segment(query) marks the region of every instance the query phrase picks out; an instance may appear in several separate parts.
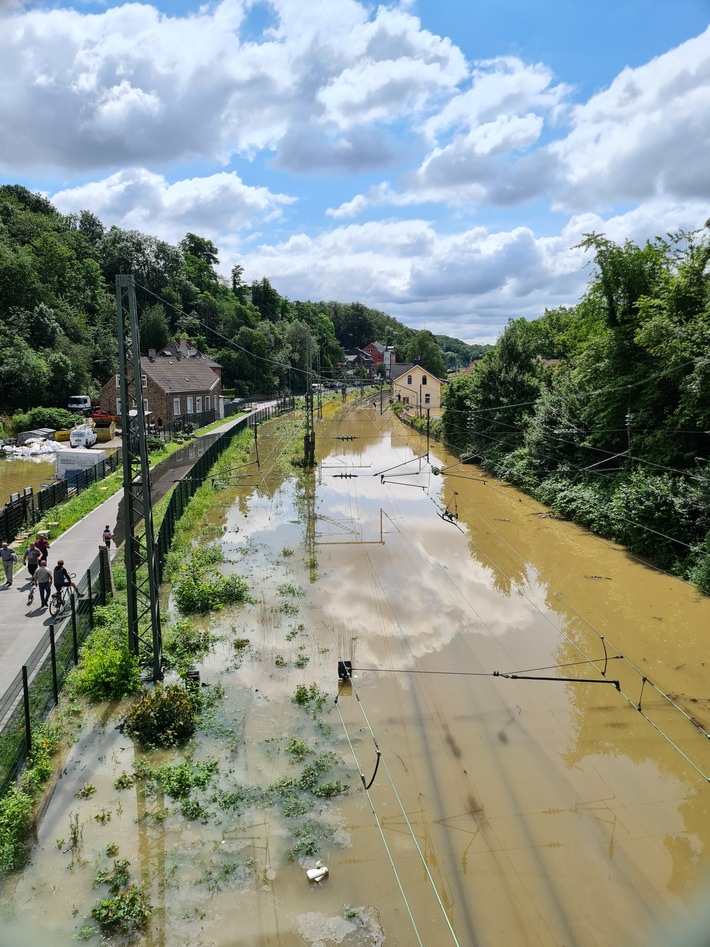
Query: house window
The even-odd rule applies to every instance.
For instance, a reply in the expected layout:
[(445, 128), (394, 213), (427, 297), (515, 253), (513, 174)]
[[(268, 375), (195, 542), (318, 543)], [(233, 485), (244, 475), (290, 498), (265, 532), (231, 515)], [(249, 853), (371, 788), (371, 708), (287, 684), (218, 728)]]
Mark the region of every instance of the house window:
[(412, 375), (408, 375), (407, 379), (407, 383), (408, 385), (412, 385)]
[(421, 383), (423, 386), (427, 384), (427, 376), (423, 375), (422, 378)]
[(148, 412), (149, 410), (148, 403), (148, 399), (144, 397), (143, 402), (143, 408), (144, 412)]
[(147, 375), (142, 373), (141, 378), (141, 383), (143, 388), (147, 388)]
[(205, 396), (205, 411), (209, 411), (210, 409), (210, 396)]
[(187, 402), (186, 410), (187, 414), (193, 414), (194, 410), (194, 401), (192, 396), (188, 396), (186, 400)]
[(181, 411), (180, 402), (180, 398), (173, 398), (173, 416), (179, 416)]
[(120, 387), (120, 374), (116, 374), (115, 377), (115, 386), (118, 390)]
[(117, 397), (116, 402), (116, 414), (119, 415), (121, 414), (121, 399)]
[(408, 404), (410, 403), (409, 398), (409, 396), (404, 396), (402, 399), (403, 403)]
[(428, 405), (429, 403), (430, 405), (430, 395), (428, 392), (424, 397), (424, 403)]
[(201, 414), (202, 412), (202, 403), (203, 401), (202, 396), (197, 396), (196, 399), (196, 413)]

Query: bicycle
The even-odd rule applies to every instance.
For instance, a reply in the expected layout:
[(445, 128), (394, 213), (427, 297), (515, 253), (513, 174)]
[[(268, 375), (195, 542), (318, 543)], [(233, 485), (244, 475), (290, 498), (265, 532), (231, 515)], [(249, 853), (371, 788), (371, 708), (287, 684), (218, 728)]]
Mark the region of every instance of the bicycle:
[[(61, 613), (67, 601), (67, 594), (72, 589), (72, 585), (64, 585), (63, 587), (52, 594), (49, 601), (49, 612), (52, 617), (55, 617)], [(75, 574), (71, 572), (70, 577), (73, 581), (75, 578)]]

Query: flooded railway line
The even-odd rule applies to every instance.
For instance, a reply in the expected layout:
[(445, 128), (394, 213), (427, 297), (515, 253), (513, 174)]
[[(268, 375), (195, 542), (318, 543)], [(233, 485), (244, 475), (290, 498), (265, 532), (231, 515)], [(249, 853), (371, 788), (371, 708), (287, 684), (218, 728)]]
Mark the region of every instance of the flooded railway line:
[[(447, 482), (446, 469), (457, 460), (424, 440), (372, 408), (358, 407), (317, 423), (317, 471), (290, 475), (284, 463), (285, 433), (276, 425), (262, 429), (259, 485), (234, 486), (234, 502), (213, 517), (232, 568), (246, 575), (257, 602), (240, 610), (218, 614), (210, 624), (223, 638), (203, 667), (203, 677), (225, 689), (218, 722), (232, 742), (203, 733), (191, 751), (199, 760), (220, 755), (220, 792), (247, 779), (265, 782), (291, 772), (277, 749), (285, 734), (339, 757), (338, 773), (351, 790), (319, 805), (319, 854), (330, 867), (326, 882), (309, 886), (299, 857), (288, 859), (292, 825), (273, 809), (214, 813), (202, 824), (171, 808), (162, 822), (142, 817), (157, 804), (117, 795), (112, 782), (134, 749), (110, 727), (84, 735), (41, 825), (32, 865), (18, 882), (14, 900), (21, 932), (28, 924), (72, 934), (69, 905), (83, 911), (90, 900), (90, 871), (68, 868), (53, 839), (64, 834), (76, 782), (89, 771), (98, 791), (91, 809), (83, 808), (85, 852), (114, 836), (151, 888), (156, 908), (143, 944), (411, 945), (584, 945), (670, 943), (659, 931), (691, 917), (706, 880), (709, 786), (676, 747), (707, 773), (707, 743), (687, 720), (668, 722), (675, 747), (611, 684), (599, 681), (606, 639), (666, 692), (686, 696), (703, 719), (706, 602), (688, 585), (637, 564), (622, 550), (550, 517), (530, 499), (466, 466)], [(290, 696), (297, 685), (316, 685), (329, 696), (323, 721), (297, 715)], [(238, 662), (228, 635), (235, 627), (251, 648)], [(615, 661), (607, 670), (630, 694), (634, 686)], [(352, 662), (352, 681), (337, 681), (338, 661)], [(101, 806), (115, 813), (108, 830), (93, 818)], [(648, 713), (664, 713), (656, 696), (649, 695)], [(21, 904), (31, 895), (35, 907), (31, 922)], [(204, 876), (221, 879), (205, 891)], [(456, 506), (456, 520), (440, 516)]]

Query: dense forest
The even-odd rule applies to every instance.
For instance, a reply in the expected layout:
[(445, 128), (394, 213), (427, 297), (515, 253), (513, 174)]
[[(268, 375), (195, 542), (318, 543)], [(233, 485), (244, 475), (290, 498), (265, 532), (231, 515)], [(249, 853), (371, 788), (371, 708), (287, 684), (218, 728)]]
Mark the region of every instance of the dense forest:
[(480, 355), (480, 348), (443, 337), (441, 346), (430, 332), (412, 330), (388, 315), (356, 303), (290, 301), (279, 294), (266, 277), (247, 286), (242, 279), (243, 267), (233, 265), (230, 280), (218, 275), (218, 250), (210, 241), (189, 232), (177, 247), (141, 232), (106, 227), (89, 210), (69, 216), (60, 214), (47, 199), (18, 185), (0, 186), (0, 413), (36, 406), (65, 406), (70, 393), (95, 393), (117, 368), (115, 277), (122, 272), (135, 275), (142, 350), (160, 347), (176, 336), (187, 338), (223, 365), (223, 384), (240, 395), (267, 394), (280, 390), (304, 391), (309, 371), (333, 378), (345, 349), (377, 341), (395, 346), (399, 362), (420, 358), (430, 372), (442, 375)]
[(707, 229), (655, 239), (640, 247), (629, 242), (620, 246), (597, 234), (588, 235), (583, 245), (594, 257), (594, 276), (577, 306), (547, 311), (536, 321), (511, 320), (498, 342), (469, 375), (457, 377), (447, 387), (442, 427), (450, 443), (496, 475), (514, 483), (560, 514), (620, 543), (660, 567), (691, 580), (710, 594), (710, 235)]

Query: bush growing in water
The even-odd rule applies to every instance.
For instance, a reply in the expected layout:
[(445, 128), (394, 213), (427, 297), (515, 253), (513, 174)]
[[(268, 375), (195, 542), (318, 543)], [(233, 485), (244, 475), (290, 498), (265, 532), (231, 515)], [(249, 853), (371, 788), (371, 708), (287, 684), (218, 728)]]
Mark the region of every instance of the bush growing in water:
[(177, 684), (165, 686), (158, 684), (153, 689), (142, 695), (130, 709), (123, 722), (124, 729), (132, 736), (139, 740), (145, 747), (172, 746), (180, 744), (192, 736), (196, 728), (199, 697), (182, 686)]
[(152, 913), (152, 906), (142, 889), (130, 880), (129, 859), (114, 860), (113, 872), (107, 869), (99, 872), (94, 881), (94, 885), (107, 884), (112, 896), (99, 901), (92, 910), (91, 915), (106, 933), (119, 932), (128, 934), (142, 928)]
[(197, 627), (184, 618), (165, 626), (163, 634), (163, 652), (166, 665), (179, 671), (184, 671), (197, 659), (205, 655), (209, 651), (215, 636), (207, 629)]
[(190, 565), (182, 571), (173, 587), (178, 606), (183, 613), (205, 613), (225, 605), (246, 601), (248, 597), (248, 588), (244, 579), (235, 575), (227, 577), (219, 576), (213, 578), (205, 577), (199, 570), (189, 571)]
[(128, 635), (124, 602), (115, 599), (111, 604), (95, 609), (95, 626), (81, 652), (81, 661), (75, 679), (76, 691), (94, 701), (118, 700), (140, 688), (140, 666), (137, 658), (128, 651), (127, 643)]

